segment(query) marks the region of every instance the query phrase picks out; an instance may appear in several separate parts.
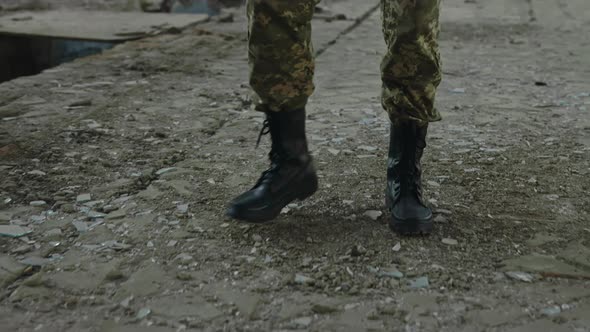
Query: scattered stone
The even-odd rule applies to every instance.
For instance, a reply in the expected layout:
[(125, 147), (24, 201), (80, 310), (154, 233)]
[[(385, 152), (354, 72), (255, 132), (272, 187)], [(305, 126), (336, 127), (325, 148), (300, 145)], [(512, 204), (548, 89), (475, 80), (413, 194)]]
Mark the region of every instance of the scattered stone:
[(154, 173), (158, 176), (160, 176), (167, 173), (174, 171), (178, 170), (177, 169), (176, 167), (170, 167), (166, 168), (163, 168), (155, 172), (157, 173)]
[(186, 214), (188, 212), (189, 206), (188, 204), (180, 204), (176, 206), (178, 212), (182, 214)]
[(428, 277), (424, 276), (425, 277), (420, 277), (414, 280), (409, 282), (409, 287), (413, 289), (417, 289), (430, 287), (429, 286), (429, 281)]
[(289, 324), (291, 328), (296, 329), (306, 329), (310, 326), (312, 322), (312, 318), (310, 317), (301, 317), (293, 320)]
[(431, 187), (440, 187), (440, 184), (438, 182), (432, 181), (427, 181), (427, 184)]
[(90, 106), (92, 105), (92, 100), (88, 99), (82, 99), (80, 100), (74, 101), (68, 105), (68, 107), (73, 108), (77, 107)]
[(42, 215), (34, 215), (30, 217), (30, 221), (34, 222), (32, 223), (38, 223), (36, 224), (42, 223), (47, 219), (46, 216)]
[(28, 175), (37, 176), (45, 176), (46, 174), (45, 172), (38, 170), (34, 170), (32, 171), (31, 171), (27, 173)]
[[(113, 211), (107, 214), (105, 217), (106, 220), (115, 220), (122, 219), (126, 217), (126, 211), (124, 210), (115, 210), (117, 211)], [(105, 212), (107, 212), (106, 210)]]
[(181, 271), (177, 273), (176, 276), (177, 279), (183, 281), (189, 281), (193, 279), (193, 276), (189, 273), (182, 271)]
[(481, 170), (478, 168), (467, 168), (463, 170), (466, 173), (473, 173), (478, 172)]
[(339, 310), (337, 307), (325, 304), (314, 304), (311, 309), (314, 313), (319, 314), (328, 314), (332, 313), (340, 311)]
[(20, 263), (25, 265), (32, 266), (43, 266), (51, 262), (49, 261), (51, 260), (44, 258), (39, 257), (31, 256), (33, 257), (28, 257), (20, 261)]
[(395, 244), (392, 249), (395, 252), (399, 252), (401, 249), (401, 242), (399, 242)]
[(137, 319), (141, 320), (147, 317), (151, 314), (151, 309), (147, 308), (143, 308), (139, 310), (136, 316)]
[(91, 210), (87, 213), (87, 216), (91, 219), (102, 219), (106, 217), (106, 214), (97, 211)]
[(61, 242), (57, 241), (52, 241), (48, 242), (48, 245), (51, 247), (57, 247), (61, 245)]
[(175, 260), (177, 260), (182, 264), (188, 264), (192, 262), (194, 257), (186, 253), (181, 253), (175, 257)]
[(16, 238), (24, 236), (31, 233), (32, 231), (30, 229), (16, 225), (0, 225), (0, 236), (3, 236)]
[(170, 240), (167, 244), (168, 247), (172, 247), (177, 246), (175, 245), (179, 242), (175, 240)]
[(46, 276), (42, 271), (41, 273), (37, 273), (23, 281), (23, 285), (30, 287), (39, 287), (44, 286), (48, 284), (48, 280)]
[(105, 280), (110, 281), (114, 281), (121, 280), (125, 279), (125, 276), (123, 272), (118, 269), (112, 269), (106, 274), (105, 279)]
[(434, 219), (434, 222), (437, 223), (447, 223), (447, 218), (441, 214), (437, 215)]
[(328, 150), (328, 152), (335, 156), (337, 156), (340, 152), (341, 151), (336, 149), (330, 148), (326, 149)]
[(48, 231), (44, 233), (44, 237), (47, 238), (58, 238), (62, 236), (62, 233), (61, 229), (57, 228), (53, 228), (55, 229), (48, 230)]
[(252, 235), (252, 240), (256, 242), (262, 242), (263, 240), (261, 236), (257, 234), (253, 234), (255, 235)]
[(110, 213), (114, 211), (118, 210), (118, 207), (114, 205), (110, 205), (110, 204), (102, 207), (102, 212), (109, 214)]
[(297, 284), (306, 285), (310, 285), (314, 283), (316, 281), (312, 278), (308, 277), (301, 274), (296, 274), (294, 278), (294, 282)]
[(554, 201), (558, 200), (560, 197), (559, 195), (555, 194), (549, 194), (544, 196), (547, 200)]
[(32, 250), (32, 247), (29, 245), (25, 245), (27, 244), (20, 246), (12, 250), (12, 253), (17, 254), (17, 255), (24, 254)]
[(12, 221), (13, 214), (7, 211), (0, 211), (0, 223), (6, 223), (10, 222), (11, 219)]
[(0, 258), (0, 287), (5, 291), (5, 287), (11, 284), (23, 274), (27, 266), (17, 262), (12, 259), (11, 257), (2, 255)]
[(377, 150), (377, 147), (371, 146), (358, 146), (357, 150), (363, 150), (369, 152), (373, 152)]
[(77, 196), (76, 201), (77, 203), (82, 204), (88, 202), (92, 200), (92, 198), (91, 194), (85, 193), (87, 194), (81, 194)]
[(47, 202), (42, 200), (38, 200), (36, 201), (32, 201), (30, 202), (30, 206), (35, 207), (43, 207), (47, 205)]
[(134, 298), (134, 296), (129, 296), (120, 302), (119, 305), (124, 308), (128, 308), (131, 302)]
[(542, 309), (541, 311), (540, 311), (542, 315), (549, 316), (555, 316), (561, 313), (561, 307), (556, 305)]
[(121, 243), (115, 240), (111, 240), (103, 243), (102, 244), (103, 247), (105, 248), (112, 249), (117, 251), (130, 249), (132, 246), (128, 244)]
[(63, 212), (68, 213), (75, 213), (77, 211), (74, 204), (67, 203), (62, 205), (61, 206), (60, 208)]
[(83, 233), (88, 231), (90, 228), (90, 224), (86, 222), (82, 221), (73, 221), (72, 224), (76, 229), (79, 233)]
[(351, 256), (356, 257), (364, 255), (367, 251), (368, 250), (361, 245), (359, 244), (353, 246), (350, 253)]
[(154, 243), (152, 241), (148, 241), (147, 243), (147, 247), (149, 248), (153, 248), (154, 247)]
[(458, 245), (458, 241), (454, 239), (450, 238), (443, 238), (441, 243), (452, 246)]
[(381, 211), (375, 210), (369, 210), (365, 212), (364, 213), (363, 215), (369, 218), (374, 221), (378, 220), (383, 214)]
[(104, 203), (104, 201), (100, 200), (96, 200), (94, 201), (90, 201), (83, 204), (85, 206), (91, 208), (97, 206), (98, 206)]
[(404, 274), (396, 269), (394, 267), (393, 269), (383, 270), (378, 271), (377, 274), (378, 277), (400, 279), (404, 277)]
[(523, 272), (513, 271), (509, 271), (504, 273), (510, 278), (518, 281), (527, 282), (529, 283), (533, 281), (534, 277), (531, 274)]

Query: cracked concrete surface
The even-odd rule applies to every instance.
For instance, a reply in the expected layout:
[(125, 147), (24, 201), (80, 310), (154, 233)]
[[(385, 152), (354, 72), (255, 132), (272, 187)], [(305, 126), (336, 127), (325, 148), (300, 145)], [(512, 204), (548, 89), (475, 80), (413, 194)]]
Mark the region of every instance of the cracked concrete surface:
[(267, 142), (255, 150), (255, 139), (264, 117), (253, 111), (248, 86), (243, 12), (237, 10), (235, 23), (211, 22), (183, 32), (127, 43), (107, 52), (0, 85), (0, 225), (17, 225), (33, 231), (23, 238), (0, 237), (0, 326), (7, 331), (259, 331), (263, 330), (360, 331), (590, 331), (590, 265), (590, 232), (588, 200), (590, 161), (590, 7), (585, 0), (493, 0), (482, 2), (444, 1), (441, 42), (445, 75), (437, 101), (445, 120), (432, 125), (425, 157), (425, 190), (436, 213), (436, 232), (427, 238), (399, 238), (387, 229), (383, 197), (388, 122), (380, 107), (378, 65), (384, 50), (378, 12), (371, 11), (378, 2), (332, 1), (333, 11), (345, 14), (348, 20), (314, 20), (315, 45), (324, 52), (318, 57), (317, 90), (309, 104), (309, 138), (321, 178), (320, 191), (310, 199), (289, 206), (275, 223), (258, 227), (236, 223), (223, 217), (225, 204), (232, 196), (249, 187), (266, 165)]

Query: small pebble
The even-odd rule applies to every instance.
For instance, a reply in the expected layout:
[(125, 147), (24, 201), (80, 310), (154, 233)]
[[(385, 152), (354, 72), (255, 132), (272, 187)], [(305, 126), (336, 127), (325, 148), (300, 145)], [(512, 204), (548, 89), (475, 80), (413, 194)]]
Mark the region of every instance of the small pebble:
[(166, 168), (163, 168), (155, 172), (157, 173), (154, 173), (158, 176), (160, 176), (162, 175), (176, 170), (176, 167), (170, 167)]
[(421, 277), (409, 282), (409, 287), (414, 289), (425, 288), (429, 287), (429, 281), (428, 277)]
[(542, 312), (540, 313), (546, 316), (553, 316), (557, 315), (561, 313), (561, 307), (556, 305), (554, 306), (548, 307), (543, 309), (539, 312)]
[(437, 223), (445, 223), (447, 222), (447, 218), (445, 216), (438, 214), (440, 215), (438, 215), (434, 218), (434, 222)]
[(375, 210), (367, 210), (363, 215), (368, 217), (369, 218), (374, 221), (378, 220), (383, 214), (381, 211)]
[(136, 316), (136, 318), (141, 320), (141, 319), (145, 318), (150, 315), (151, 311), (151, 309), (147, 308), (143, 308), (139, 310)]
[(508, 271), (510, 272), (505, 272), (506, 276), (507, 276), (512, 279), (519, 281), (531, 283), (533, 279), (533, 277), (531, 274), (523, 272), (513, 271)]
[(312, 284), (314, 283), (314, 279), (303, 275), (301, 274), (296, 274), (294, 278), (294, 282), (297, 284)]
[(90, 194), (81, 194), (77, 196), (76, 202), (79, 203), (84, 203), (88, 202), (92, 200), (92, 198)]
[(454, 239), (450, 238), (444, 238), (443, 240), (442, 238), (442, 243), (448, 245), (453, 246), (458, 245), (458, 241)]

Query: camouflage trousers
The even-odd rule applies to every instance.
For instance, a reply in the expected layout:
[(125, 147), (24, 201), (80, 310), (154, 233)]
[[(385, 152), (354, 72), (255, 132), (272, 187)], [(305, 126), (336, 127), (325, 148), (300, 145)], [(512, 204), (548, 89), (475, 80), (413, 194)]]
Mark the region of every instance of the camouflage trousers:
[[(259, 98), (258, 110), (267, 111), (285, 111), (303, 108), (314, 89), (313, 77), (314, 73), (314, 54), (311, 39), (311, 23), (315, 6), (321, 0), (248, 0), (247, 10), (249, 20), (248, 41), (250, 72), (250, 83)], [(441, 80), (441, 67), (437, 41), (439, 32), (439, 14), (440, 0), (381, 0), (383, 32), (387, 47), (387, 51), (381, 63), (382, 91), (382, 106), (389, 114), (392, 121), (411, 120), (422, 122), (430, 122), (440, 120), (440, 115), (434, 107), (436, 89)]]

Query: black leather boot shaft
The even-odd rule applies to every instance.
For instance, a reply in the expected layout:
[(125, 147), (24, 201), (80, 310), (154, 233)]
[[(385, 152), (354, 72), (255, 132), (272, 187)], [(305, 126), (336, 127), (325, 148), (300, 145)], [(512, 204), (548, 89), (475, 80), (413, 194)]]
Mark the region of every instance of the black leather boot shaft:
[(420, 126), (415, 122), (405, 122), (391, 125), (389, 153), (387, 175), (386, 204), (390, 212), (390, 227), (395, 231), (402, 234), (429, 234), (432, 229), (432, 210), (425, 205), (422, 192), (422, 174), (421, 159), (426, 146), (427, 126)]
[(253, 188), (234, 199), (230, 204), (227, 213), (232, 218), (245, 221), (259, 223), (269, 221), (277, 217), (286, 205), (297, 199), (302, 200), (312, 195), (317, 190), (318, 184), (317, 176), (308, 149), (305, 131), (305, 109), (287, 112), (268, 112), (264, 127), (261, 134), (270, 133), (272, 142), (269, 158), (271, 162), (270, 168), (263, 173)]

